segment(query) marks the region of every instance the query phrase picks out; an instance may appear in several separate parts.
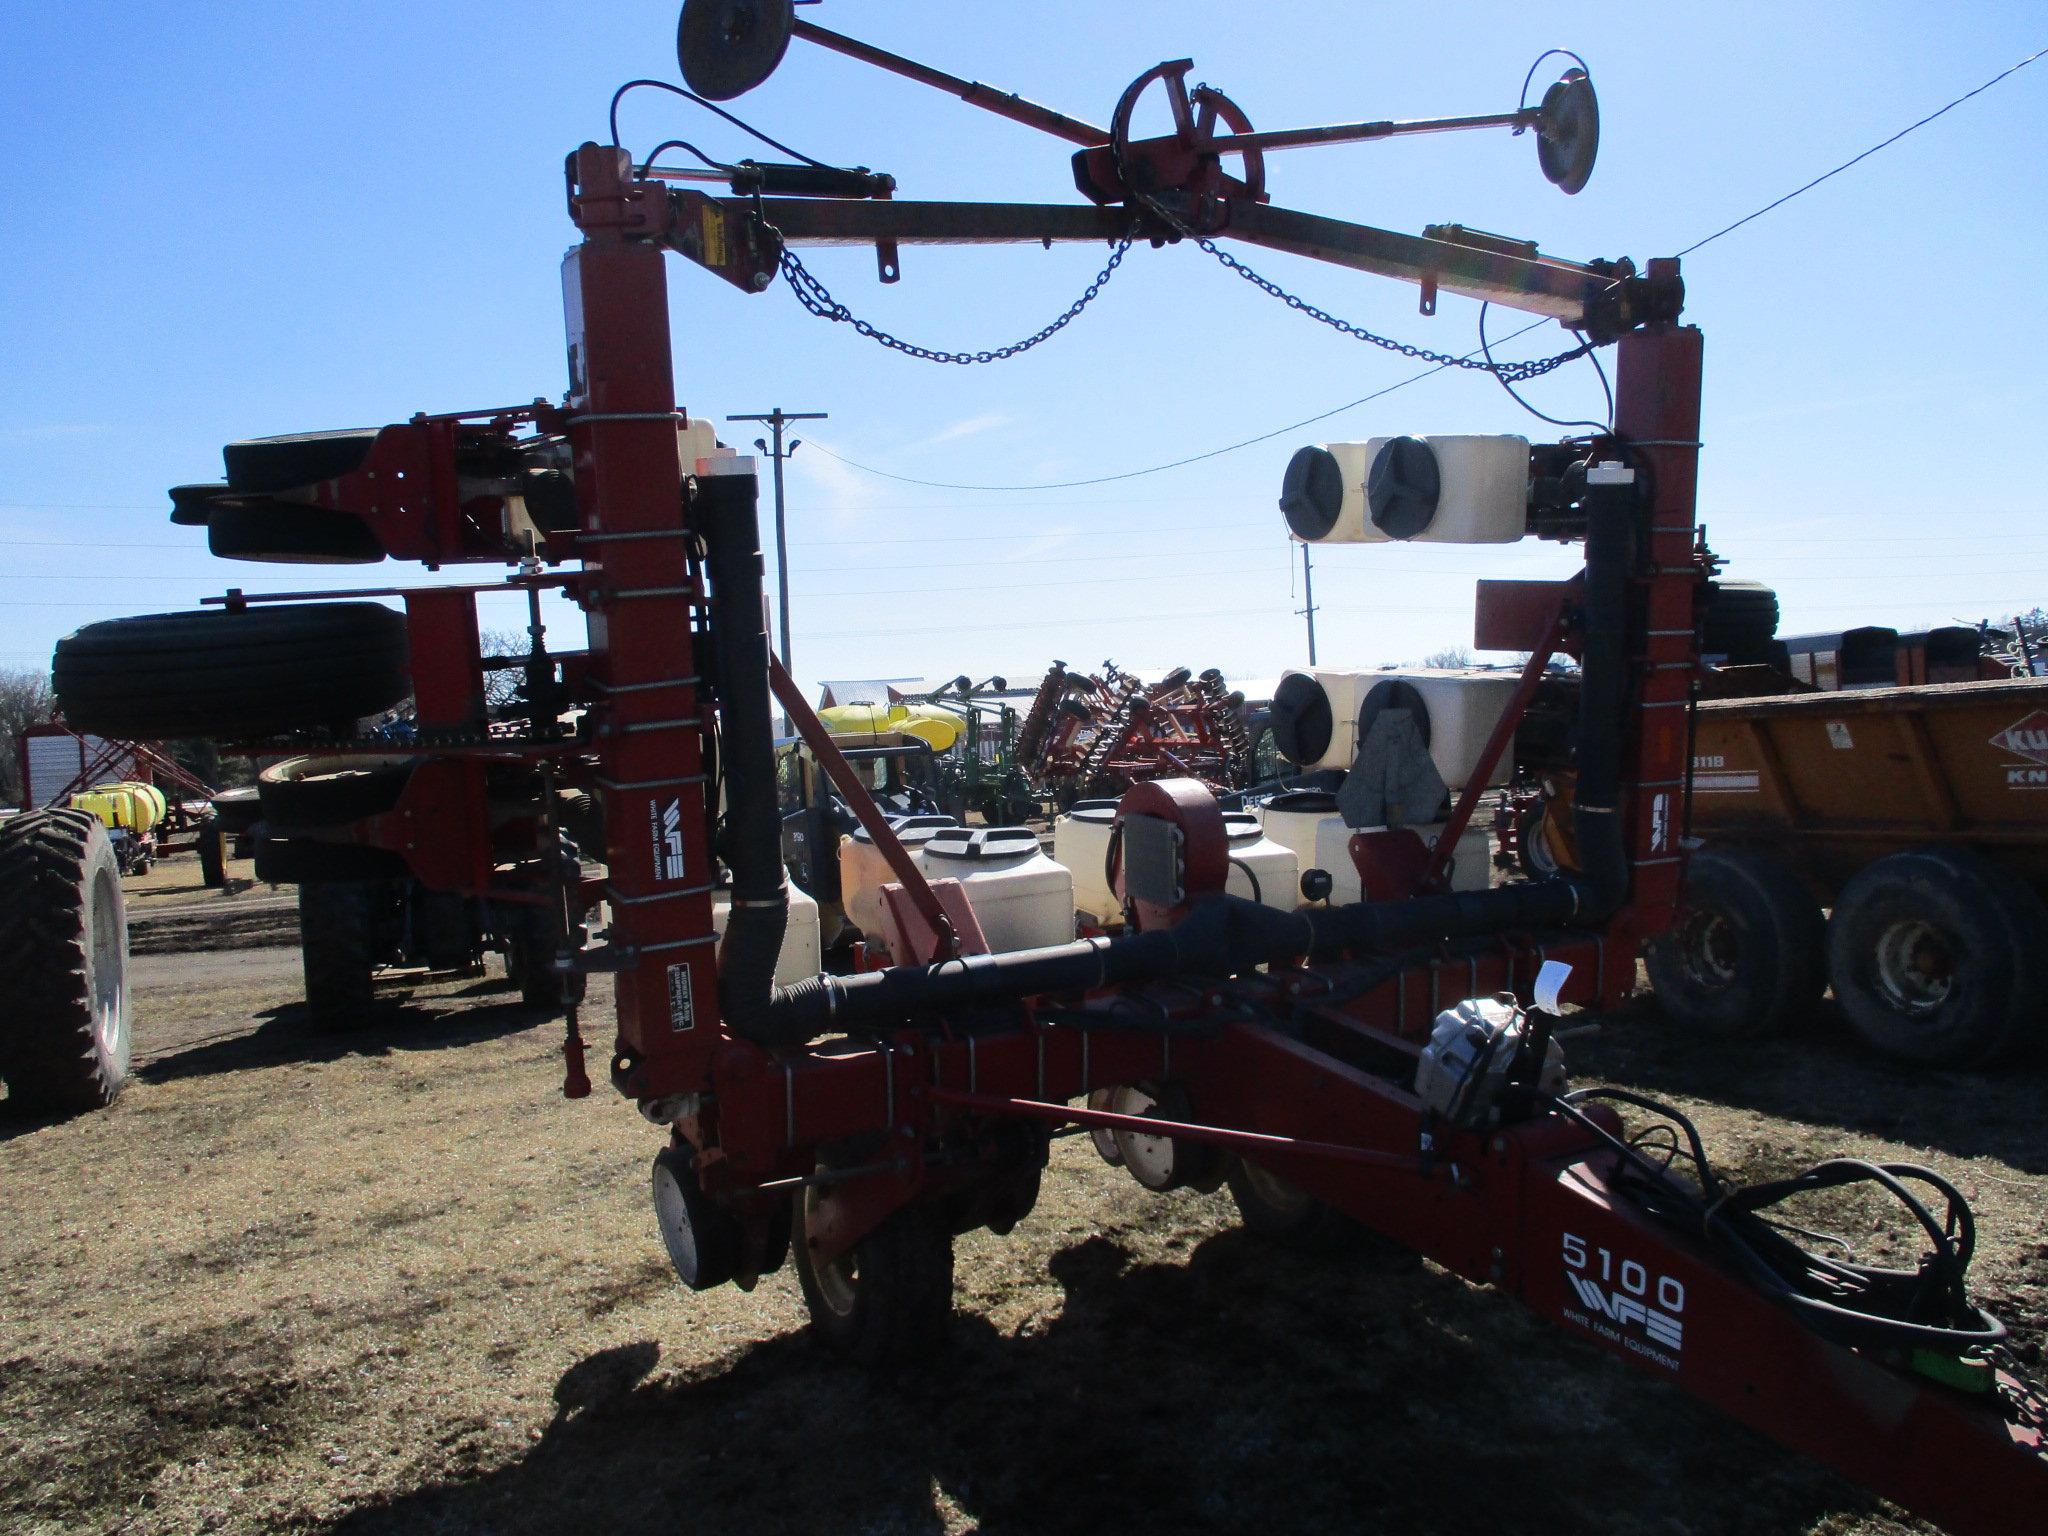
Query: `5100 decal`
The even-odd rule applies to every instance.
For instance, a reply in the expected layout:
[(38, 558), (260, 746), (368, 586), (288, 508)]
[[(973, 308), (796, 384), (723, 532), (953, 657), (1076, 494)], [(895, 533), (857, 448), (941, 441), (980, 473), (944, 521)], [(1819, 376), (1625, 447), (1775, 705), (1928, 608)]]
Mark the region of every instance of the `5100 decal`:
[(1561, 1234), (1565, 1275), (1582, 1309), (1566, 1304), (1563, 1317), (1670, 1369), (1679, 1369), (1686, 1295), (1684, 1284), (1672, 1275), (1651, 1273), (1637, 1260), (1622, 1258), (1570, 1231)]

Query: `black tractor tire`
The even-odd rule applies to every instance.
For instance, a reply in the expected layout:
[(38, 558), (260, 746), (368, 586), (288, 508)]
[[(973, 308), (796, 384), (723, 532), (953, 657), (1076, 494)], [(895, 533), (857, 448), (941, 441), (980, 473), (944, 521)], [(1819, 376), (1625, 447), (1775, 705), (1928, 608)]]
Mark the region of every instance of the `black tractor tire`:
[(226, 883), (226, 839), (218, 818), (209, 815), (201, 821), (197, 829), (195, 843), (203, 884), (208, 888), (223, 888)]
[(376, 881), (407, 878), (411, 872), (401, 856), (388, 850), (343, 843), (328, 843), (306, 838), (264, 836), (256, 840), (253, 852), (256, 879), (268, 884)]
[(207, 519), (209, 552), (219, 558), (290, 564), (371, 564), (382, 560), (386, 553), (376, 533), (360, 518), (348, 513), (290, 503), (257, 502), (216, 507)]
[(2048, 973), (2048, 910), (2024, 881), (1969, 849), (1940, 847), (1892, 854), (1861, 869), (1842, 887), (1828, 933), (1830, 970), (1838, 1003), (1851, 1030), (1871, 1048), (1899, 1060), (1937, 1066), (1982, 1068), (2040, 1041)]
[(1775, 637), (1781, 613), (1776, 591), (1760, 582), (1724, 579), (1708, 585), (1702, 616), (1702, 652), (1749, 659), (1767, 651)]
[(1302, 1191), (1280, 1177), (1242, 1159), (1232, 1158), (1224, 1178), (1247, 1231), (1297, 1252), (1339, 1253), (1359, 1244), (1365, 1231), (1347, 1214)]
[(417, 759), (406, 757), (301, 757), (286, 758), (263, 769), (258, 782), (262, 819), (273, 832), (282, 835), (294, 830), (341, 826), (394, 809), (417, 765)]
[(260, 796), (256, 786), (250, 785), (222, 791), (214, 796), (211, 803), (212, 813), (226, 833), (236, 836), (246, 834), (261, 818)]
[(268, 495), (297, 490), (351, 473), (363, 465), (381, 429), (369, 428), (292, 434), (231, 442), (222, 449), (228, 490), (239, 496)]
[(1826, 986), (1826, 930), (1817, 902), (1795, 876), (1767, 855), (1748, 849), (1703, 849), (1691, 854), (1673, 926), (1651, 942), (1645, 953), (1646, 968), (1657, 1002), (1666, 1016), (1685, 1029), (1723, 1039), (1756, 1039), (1787, 1033), (1812, 1012)]
[(129, 1078), (131, 1043), (130, 1002), (126, 979), (127, 933), (119, 871), (106, 830), (91, 813), (55, 808), (30, 812), (0, 823), (0, 974), (6, 978), (7, 1011), (0, 1028), (0, 1077), (8, 1086), (11, 1108), (35, 1114), (80, 1113), (103, 1107), (119, 1095)]
[(306, 1009), (309, 1024), (323, 1032), (359, 1029), (370, 1021), (375, 1007), (373, 973), (377, 959), (375, 939), (376, 907), (381, 892), (373, 881), (306, 881), (299, 885), (299, 908)]
[[(797, 1276), (815, 1334), (833, 1352), (868, 1367), (915, 1362), (931, 1355), (944, 1341), (953, 1308), (953, 1234), (942, 1214), (932, 1206), (914, 1205), (900, 1209), (839, 1258), (824, 1266), (813, 1260), (806, 1230), (797, 1230), (793, 1246)], [(801, 1202), (807, 1219), (817, 1195), (814, 1186)]]
[(241, 611), (213, 610), (112, 619), (88, 626), (58, 641), (53, 664), (55, 691), (68, 723), (81, 732), (131, 739), (259, 737), (303, 729), (344, 729), (403, 700), (410, 688), (405, 616), (373, 602), (253, 605)]

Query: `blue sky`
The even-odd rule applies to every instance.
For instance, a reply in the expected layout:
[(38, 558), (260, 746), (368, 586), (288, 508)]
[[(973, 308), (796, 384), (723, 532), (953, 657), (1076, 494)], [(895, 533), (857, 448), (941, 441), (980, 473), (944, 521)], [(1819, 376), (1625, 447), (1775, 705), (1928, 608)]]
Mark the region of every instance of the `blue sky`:
[[(0, 25), (0, 356), (0, 666), (37, 665), (59, 634), (100, 617), (188, 606), (208, 591), (419, 581), (418, 568), (312, 570), (212, 561), (196, 533), (167, 524), (166, 485), (217, 476), (222, 441), (561, 393), (561, 156), (603, 128), (611, 88), (636, 74), (674, 79), (674, 5), (370, 4), (8, 9)], [(753, 297), (670, 260), (679, 396), (697, 414), (824, 409), (790, 474), (797, 670), (803, 677), (1039, 670), (1049, 660), (1206, 665), (1258, 677), (1303, 660), (1297, 576), (1274, 503), (1281, 467), (1298, 443), (1406, 431), (1550, 433), (1479, 374), (1441, 375), (1318, 427), (1187, 468), (1092, 489), (980, 494), (920, 488), (864, 474), (818, 450), (923, 479), (1024, 485), (1119, 472), (1199, 452), (1353, 400), (1416, 369), (1292, 314), (1190, 248), (1136, 249), (1088, 315), (1024, 359), (972, 370), (908, 361), (802, 312), (782, 285)], [(1605, 143), (1590, 187), (1568, 199), (1539, 177), (1530, 140), (1478, 134), (1282, 153), (1268, 164), (1276, 203), (1406, 231), (1447, 220), (1535, 239), (1556, 255), (1646, 258), (1676, 250), (1830, 167), (2048, 42), (2038, 4), (1738, 4), (1634, 9), (1587, 5), (829, 4), (806, 13), (824, 23), (1101, 122), (1126, 82), (1161, 58), (1187, 55), (1260, 126), (1507, 110), (1534, 55), (1556, 44), (1585, 54), (1601, 94)], [(1708, 334), (1701, 511), (1732, 572), (1778, 586), (1790, 629), (1968, 620), (2048, 601), (2041, 256), (2048, 197), (2048, 60), (1686, 262), (1690, 318)], [(1071, 200), (1064, 145), (799, 42), (776, 77), (735, 109), (808, 154), (892, 171), (909, 197)], [(1065, 307), (1102, 263), (1098, 248), (906, 249), (904, 282), (880, 288), (870, 252), (815, 252), (809, 263), (856, 312), (932, 346), (978, 349), (1024, 336)], [(1559, 572), (1571, 555), (1532, 544), (1508, 549), (1331, 549), (1316, 570), (1323, 663), (1404, 661), (1470, 639), (1473, 577)], [(1449, 298), (1427, 319), (1406, 286), (1248, 250), (1252, 264), (1336, 312), (1399, 338), (1458, 353), (1474, 345), (1476, 306)], [(621, 111), (628, 145), (686, 136), (721, 157), (751, 152), (735, 131), (671, 98), (638, 92)], [(1527, 391), (1553, 415), (1598, 409), (1593, 375), (1577, 364)], [(1550, 327), (1509, 345), (1515, 356), (1559, 349)]]

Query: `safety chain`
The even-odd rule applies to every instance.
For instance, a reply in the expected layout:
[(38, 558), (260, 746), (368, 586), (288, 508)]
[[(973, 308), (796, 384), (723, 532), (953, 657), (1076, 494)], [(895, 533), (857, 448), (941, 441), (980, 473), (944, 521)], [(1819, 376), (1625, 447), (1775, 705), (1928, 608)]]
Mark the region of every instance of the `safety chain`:
[(1325, 311), (1251, 269), (1207, 237), (1198, 236), (1183, 228), (1182, 232), (1226, 268), (1293, 309), (1340, 332), (1412, 359), (1439, 365), (1493, 373), (1511, 385), (1536, 379), (1594, 350), (1589, 341), (1552, 357), (1494, 364), (1483, 359), (1449, 354), (1385, 337)]
[(922, 360), (960, 365), (983, 364), (1011, 358), (1039, 345), (1067, 326), (1094, 300), (1120, 266), (1132, 243), (1128, 236), (1115, 242), (1107, 263), (1075, 301), (1065, 311), (1033, 335), (1002, 347), (971, 352), (937, 350), (903, 340), (855, 316), (844, 304), (836, 300), (814, 274), (804, 267), (793, 251), (785, 247), (780, 258), (780, 268), (800, 303), (811, 313), (832, 321), (850, 324), (860, 334), (884, 346)]
[[(1152, 214), (1238, 276), (1297, 311), (1342, 333), (1406, 357), (1447, 367), (1489, 372), (1510, 385), (1535, 379), (1594, 350), (1590, 342), (1548, 358), (1500, 364), (1487, 360), (1444, 353), (1386, 337), (1333, 315), (1281, 287), (1223, 250), (1216, 241), (1196, 231), (1151, 195), (1137, 188), (1126, 170), (1121, 147), (1112, 136), (1110, 147), (1119, 181)], [(1211, 89), (1205, 83), (1197, 86), (1195, 95)]]
[(2032, 1369), (2007, 1342), (1994, 1346), (1987, 1352), (1991, 1363), (2012, 1378), (2017, 1390), (2007, 1396), (2007, 1402), (2017, 1421), (2048, 1434), (2048, 1396), (2032, 1373)]

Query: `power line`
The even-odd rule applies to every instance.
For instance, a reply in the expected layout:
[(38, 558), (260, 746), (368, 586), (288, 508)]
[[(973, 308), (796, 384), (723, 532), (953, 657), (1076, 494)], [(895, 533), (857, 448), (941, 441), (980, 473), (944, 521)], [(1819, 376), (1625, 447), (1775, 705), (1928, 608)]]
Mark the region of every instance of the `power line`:
[(1980, 85), (1947, 103), (1928, 115), (1801, 186), (1675, 253), (1681, 258), (1770, 212), (1904, 138), (2048, 54), (2047, 47), (2019, 61)]
[[(1158, 473), (1226, 455), (1333, 417), (1456, 366), (1455, 362), (1440, 363), (1345, 404), (1231, 444), (1161, 464), (1115, 474), (1066, 481), (1008, 485), (949, 482), (907, 476), (869, 466), (814, 442), (820, 451), (854, 469), (897, 482), (928, 487), (979, 492), (1014, 492), (1085, 487), (1113, 483)], [(1503, 341), (1514, 339), (1549, 323), (1542, 319), (1504, 336)], [(1480, 355), (1478, 349), (1464, 355), (1465, 362)]]

